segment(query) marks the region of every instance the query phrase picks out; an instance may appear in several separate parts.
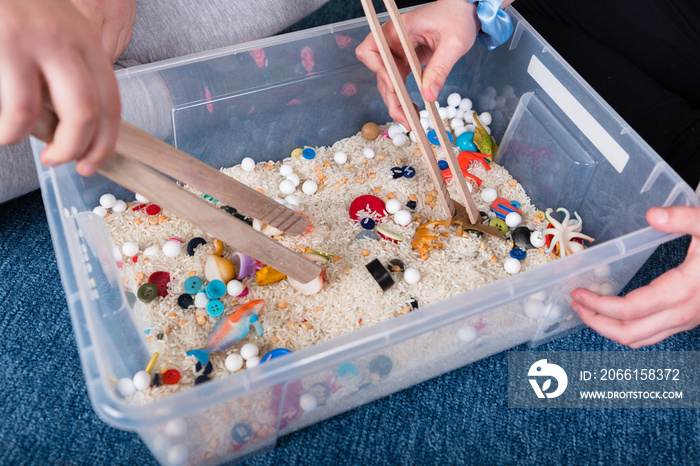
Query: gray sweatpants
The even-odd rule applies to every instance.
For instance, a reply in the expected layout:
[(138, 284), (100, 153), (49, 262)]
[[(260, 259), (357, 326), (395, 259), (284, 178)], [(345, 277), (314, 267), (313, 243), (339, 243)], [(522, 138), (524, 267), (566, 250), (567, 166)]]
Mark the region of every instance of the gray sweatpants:
[[(131, 43), (115, 65), (115, 69), (137, 65), (204, 51), (270, 36), (295, 23), (324, 4), (329, 0), (210, 0), (204, 3), (193, 0), (136, 0), (136, 17)], [(38, 181), (28, 139), (12, 146), (0, 146), (0, 203), (4, 202), (38, 188)]]

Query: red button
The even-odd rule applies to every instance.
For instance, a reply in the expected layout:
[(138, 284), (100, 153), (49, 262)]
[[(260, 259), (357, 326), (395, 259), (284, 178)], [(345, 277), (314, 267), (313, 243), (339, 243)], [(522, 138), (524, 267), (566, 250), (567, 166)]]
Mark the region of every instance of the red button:
[(151, 204), (146, 207), (146, 213), (149, 215), (154, 215), (158, 214), (161, 210), (160, 206), (159, 206), (156, 204)]
[(167, 296), (168, 294), (167, 286), (170, 281), (170, 276), (168, 272), (158, 271), (150, 275), (147, 281), (156, 285), (158, 289), (158, 296), (163, 297)]
[(167, 384), (168, 385), (172, 385), (176, 384), (180, 381), (181, 377), (181, 376), (178, 370), (174, 369), (170, 369), (163, 373), (162, 378), (163, 383)]
[(385, 203), (378, 197), (371, 195), (362, 195), (353, 200), (350, 206), (349, 213), (350, 217), (354, 220), (358, 220), (357, 212), (368, 209), (380, 217), (384, 217), (388, 215), (385, 209)]

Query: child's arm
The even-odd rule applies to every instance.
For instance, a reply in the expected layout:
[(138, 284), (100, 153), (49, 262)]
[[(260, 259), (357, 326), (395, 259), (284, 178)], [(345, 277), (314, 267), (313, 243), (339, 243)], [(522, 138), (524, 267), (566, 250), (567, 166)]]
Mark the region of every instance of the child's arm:
[(117, 138), (120, 106), (117, 84), (108, 58), (102, 49), (100, 35), (68, 0), (0, 0), (0, 144), (10, 144), (18, 142), (29, 135), (41, 111), (42, 86), (47, 88), (60, 121), (54, 140), (42, 153), (42, 161), (48, 165), (53, 165), (77, 159), (77, 171), (84, 175), (92, 175), (99, 165), (111, 155)]
[[(416, 49), (417, 55), (422, 65), (426, 65), (423, 75), (422, 93), (429, 101), (435, 101), (452, 67), (472, 46), (481, 27), (476, 11), (477, 6), (466, 0), (439, 0), (435, 2), (405, 13), (402, 17), (409, 35)], [(408, 128), (408, 122), (402, 110), (371, 33), (356, 49), (357, 58), (378, 75), (378, 89), (388, 108), (390, 116)], [(394, 28), (384, 26), (384, 31), (390, 46), (395, 55), (398, 66), (405, 78), (410, 72), (407, 62), (403, 58), (402, 48)], [(502, 7), (509, 5), (514, 0), (505, 0)]]
[(585, 289), (577, 289), (572, 292), (573, 301), (572, 305), (584, 323), (602, 335), (625, 345), (635, 348), (654, 344), (674, 334), (689, 330), (700, 325), (700, 294), (697, 289), (700, 282), (700, 208), (689, 207), (651, 208), (646, 215), (650, 225), (660, 231), (693, 235), (686, 258), (682, 264), (658, 277), (648, 285), (635, 290), (623, 297), (611, 296), (600, 296)]

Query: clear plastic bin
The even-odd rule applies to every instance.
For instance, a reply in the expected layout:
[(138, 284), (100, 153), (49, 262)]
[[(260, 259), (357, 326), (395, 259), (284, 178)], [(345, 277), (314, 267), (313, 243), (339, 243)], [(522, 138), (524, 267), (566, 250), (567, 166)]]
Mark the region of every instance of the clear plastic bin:
[[(99, 175), (86, 179), (76, 175), (73, 165), (47, 169), (37, 161), (41, 143), (33, 141), (46, 210), (93, 407), (102, 419), (114, 427), (137, 432), (162, 464), (218, 463), (247, 457), (273, 447), (278, 437), (458, 367), (526, 342), (536, 345), (578, 328), (582, 324), (570, 307), (570, 291), (576, 287), (605, 286), (609, 293), (618, 293), (658, 245), (675, 237), (648, 228), (644, 213), (651, 206), (699, 205), (693, 190), (511, 9), (516, 31), (509, 42), (490, 53), (477, 45), (456, 65), (440, 97), (456, 91), (474, 100), (476, 109), (493, 113), (492, 135), (502, 143), (496, 160), (510, 170), (538, 207), (565, 206), (585, 218), (585, 232), (596, 238), (593, 248), (385, 322), (143, 406), (128, 404), (117, 394), (110, 376), (124, 377), (144, 368), (150, 356), (143, 334), (133, 323), (103, 220), (91, 212), (102, 194), (109, 191), (125, 199), (133, 195)], [(376, 89), (375, 76), (355, 58), (354, 48), (370, 32), (364, 20), (360, 19), (118, 72), (125, 119), (217, 168), (238, 164), (245, 155), (260, 160), (282, 159), (301, 144), (326, 145), (355, 134), (366, 121), (384, 122), (391, 120)], [(504, 323), (494, 335), (485, 330), (474, 341), (465, 329), (503, 314), (522, 309), (522, 320)], [(308, 413), (300, 409), (299, 400), (303, 393), (313, 393), (319, 407)], [(525, 316), (526, 309), (534, 305), (542, 310), (538, 319)], [(265, 59), (288, 62), (288, 67), (268, 67)], [(313, 49), (314, 68), (303, 54), (307, 45)], [(419, 103), (414, 83), (408, 88)]]

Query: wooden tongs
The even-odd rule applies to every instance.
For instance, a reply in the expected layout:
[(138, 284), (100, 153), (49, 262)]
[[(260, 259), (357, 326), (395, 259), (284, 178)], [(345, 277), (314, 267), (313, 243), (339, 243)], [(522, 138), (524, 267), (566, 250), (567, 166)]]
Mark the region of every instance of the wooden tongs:
[[(435, 103), (429, 101), (420, 93), (451, 171), (459, 193), (464, 205), (454, 202), (450, 197), (431, 145), (421, 124), (419, 115), (412, 102), (382, 28), (371, 0), (361, 0), (370, 28), (403, 110), (413, 131), (439, 197), (448, 217), (466, 223), (470, 228), (503, 238), (497, 230), (482, 224), (479, 212), (473, 200)], [(401, 43), (405, 55), (420, 91), (422, 87), (422, 68), (410, 40), (406, 29), (394, 0), (383, 0)]]
[[(138, 192), (179, 217), (192, 223), (235, 249), (268, 265), (301, 283), (307, 283), (318, 277), (323, 270), (318, 264), (300, 255), (226, 212), (213, 206), (206, 201), (192, 194), (152, 168), (203, 192), (252, 217), (292, 235), (302, 234), (309, 225), (309, 219), (228, 176), (216, 169), (137, 128), (121, 120), (115, 153), (101, 167), (97, 172), (134, 192)], [(59, 120), (46, 95), (42, 114), (31, 134), (47, 143), (52, 141)]]

